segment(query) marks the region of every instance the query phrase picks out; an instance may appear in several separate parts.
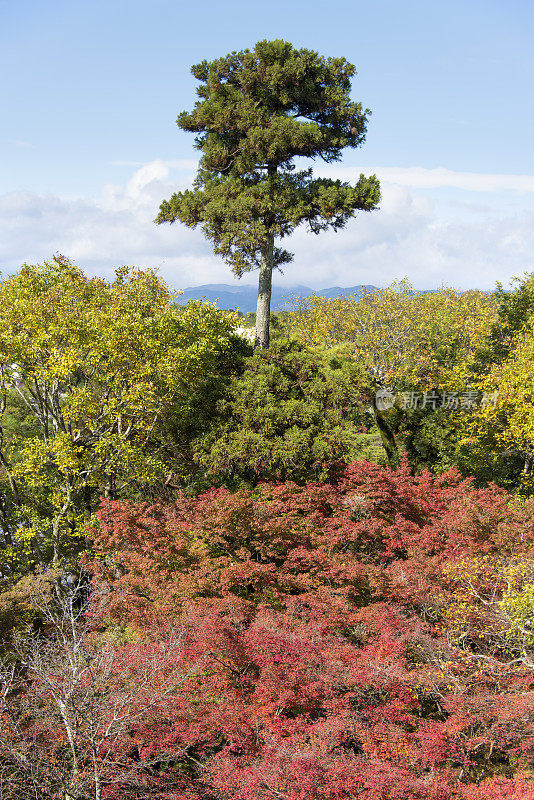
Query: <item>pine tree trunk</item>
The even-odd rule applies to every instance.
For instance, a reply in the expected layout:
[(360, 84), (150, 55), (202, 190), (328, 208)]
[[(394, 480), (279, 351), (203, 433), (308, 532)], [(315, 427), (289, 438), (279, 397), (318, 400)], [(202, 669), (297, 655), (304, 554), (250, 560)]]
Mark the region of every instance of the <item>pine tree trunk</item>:
[(274, 242), (274, 236), (262, 247), (261, 256), (261, 261), (259, 277), (258, 295), (256, 317), (256, 331), (254, 348), (269, 348), (269, 330), (273, 264)]

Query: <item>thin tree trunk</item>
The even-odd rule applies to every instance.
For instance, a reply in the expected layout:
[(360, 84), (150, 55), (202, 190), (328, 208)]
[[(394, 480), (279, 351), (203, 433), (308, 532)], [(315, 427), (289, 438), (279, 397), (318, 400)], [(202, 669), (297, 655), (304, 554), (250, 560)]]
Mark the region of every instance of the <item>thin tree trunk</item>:
[(114, 473), (110, 473), (108, 477), (108, 484), (104, 491), (104, 497), (105, 497), (111, 500), (117, 500), (116, 481), (116, 477)]
[(261, 254), (261, 261), (259, 277), (258, 295), (256, 317), (256, 331), (254, 348), (269, 348), (269, 335), (270, 313), (274, 248), (274, 237), (270, 237), (267, 243), (262, 247)]
[(388, 461), (388, 465), (391, 467), (397, 467), (399, 460), (398, 450), (394, 435), (386, 421), (378, 409), (374, 408), (374, 413), (375, 419), (381, 438), (383, 446), (385, 450)]
[(0, 448), (0, 464), (3, 468), (9, 483), (13, 498), (14, 501), (17, 505), (20, 504), (20, 499), (17, 485), (11, 473), (11, 467), (9, 463), (5, 457)]
[(53, 565), (55, 566), (59, 565), (60, 559), (61, 529), (61, 524), (71, 505), (71, 490), (68, 485), (66, 489), (67, 498), (65, 502), (54, 518), (52, 528), (53, 552)]
[[(60, 699), (58, 699), (58, 707), (63, 721), (70, 747), (73, 761), (72, 778), (74, 782), (79, 774), (79, 769), (75, 743), (75, 737), (68, 714), (68, 709), (65, 703)], [(65, 792), (65, 800), (75, 800), (74, 796), (70, 794), (68, 788)]]
[(92, 759), (93, 758), (94, 777), (95, 787), (95, 800), (102, 800), (102, 789), (99, 771), (98, 768), (98, 761), (96, 749), (93, 745)]

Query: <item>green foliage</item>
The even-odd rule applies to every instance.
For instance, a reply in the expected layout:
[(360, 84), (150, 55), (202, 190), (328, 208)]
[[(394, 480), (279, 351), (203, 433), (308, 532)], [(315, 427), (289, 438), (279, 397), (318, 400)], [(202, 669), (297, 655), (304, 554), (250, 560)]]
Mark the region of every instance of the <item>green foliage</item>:
[(433, 292), (418, 292), (406, 279), (381, 289), (364, 291), (361, 295), (328, 299), (315, 295), (294, 298), (291, 312), (285, 323), (288, 332), (304, 341), (330, 346), (347, 342), (353, 355), (370, 373), (376, 386), (398, 391), (405, 389), (423, 391), (438, 387), (446, 388), (466, 379), (472, 360), (485, 342), (488, 332), (496, 319), (496, 302), (488, 293), (473, 291), (461, 292), (447, 286)]
[[(533, 470), (534, 466), (534, 416), (533, 409), (534, 387), (534, 326), (531, 318), (522, 329), (507, 358), (500, 363), (494, 363), (480, 385), (485, 391), (498, 393), (496, 405), (479, 409), (460, 444), (466, 457), (476, 465), (488, 457), (496, 464), (504, 466), (508, 464), (515, 469), (512, 473), (524, 494), (532, 494), (534, 490)], [(510, 476), (505, 473), (494, 476), (502, 483)]]
[(498, 304), (498, 317), (492, 328), (487, 345), (480, 353), (479, 361), (486, 364), (503, 361), (509, 355), (520, 332), (529, 321), (534, 311), (534, 273), (526, 273), (522, 276), (513, 278), (514, 291), (504, 290), (501, 283), (497, 281), (497, 288), (494, 294), (495, 299)]
[(302, 481), (311, 477), (324, 477), (338, 464), (364, 456), (383, 461), (384, 457), (377, 432), (367, 433), (371, 425), (369, 382), (361, 368), (340, 348), (331, 349), (309, 348), (293, 341), (280, 339), (274, 343), (268, 353), (257, 352), (248, 361), (242, 376), (234, 381), (227, 396), (217, 404), (217, 416), (209, 430), (194, 443), (198, 464), (208, 478), (236, 483), (276, 479)]
[(40, 564), (71, 556), (84, 546), (83, 526), (103, 494), (132, 497), (163, 483), (173, 462), (165, 425), (169, 415), (188, 409), (192, 392), (213, 375), (222, 352), (231, 348), (235, 315), (222, 313), (209, 304), (191, 303), (181, 309), (174, 306), (167, 286), (152, 270), (119, 269), (112, 284), (100, 278), (87, 278), (82, 271), (62, 256), (38, 266), (24, 265), (19, 272), (5, 279), (0, 289), (0, 373), (4, 436), (0, 456), (2, 462), (0, 518), (4, 540), (4, 564), (9, 565), (9, 581)]
[(534, 327), (533, 323), (534, 299), (534, 272), (514, 279), (514, 291), (505, 291), (499, 283), (494, 296), (499, 305), (497, 318), (486, 341), (477, 354), (472, 367), (479, 390), (497, 394), (497, 405), (478, 409), (463, 432), (458, 445), (458, 461), (464, 471), (474, 474), (480, 485), (492, 480), (504, 487), (529, 495), (534, 491), (532, 472), (534, 465), (534, 417), (532, 413), (532, 400), (534, 388)]
[(417, 470), (428, 468), (435, 472), (440, 473), (457, 464), (456, 446), (458, 438), (469, 412), (461, 409), (451, 409), (429, 406), (422, 408), (399, 410), (392, 425), (397, 437), (413, 468)]
[[(321, 158), (328, 163), (339, 160), (342, 148), (358, 146), (364, 141), (368, 112), (350, 99), (351, 80), (356, 69), (343, 58), (325, 58), (310, 50), (296, 49), (289, 42), (263, 40), (253, 48), (193, 66), (192, 73), (200, 83), (197, 93), (199, 98), (192, 113), (182, 112), (176, 122), (181, 129), (196, 133), (196, 146), (202, 153), (194, 189), (177, 193), (161, 204), (156, 223), (178, 220), (191, 227), (201, 224), (205, 235), (213, 241), (215, 253), (222, 254), (237, 275), (259, 266), (261, 250), (270, 240), (289, 236), (300, 223), (307, 222), (315, 234), (329, 227), (340, 229), (357, 209), (368, 210), (375, 208), (380, 198), (379, 184), (375, 176), (361, 178), (355, 186), (331, 179), (311, 179), (311, 169), (295, 171), (295, 157)], [(292, 254), (275, 247), (273, 267), (291, 261)]]
[(510, 491), (517, 491), (522, 482), (522, 475), (528, 474), (529, 464), (529, 453), (521, 447), (510, 442), (504, 443), (502, 438), (504, 433), (508, 428), (508, 415), (506, 410), (502, 407), (491, 412), (479, 410), (468, 421), (457, 440), (455, 456), (458, 465), (465, 474), (473, 475), (478, 485), (487, 485), (490, 481)]
[[(375, 390), (388, 390), (397, 396), (396, 406), (386, 412), (373, 408), (390, 464), (397, 464), (401, 453), (405, 452), (414, 468), (429, 467), (437, 471), (443, 471), (456, 463), (456, 442), (465, 424), (466, 410), (427, 405), (423, 409), (421, 401), (425, 392), (440, 397), (444, 391), (462, 393), (469, 388), (473, 360), (485, 343), (488, 333), (496, 319), (496, 301), (484, 292), (462, 292), (445, 287), (435, 292), (421, 293), (405, 280), (382, 289), (364, 292), (361, 296), (326, 299), (316, 295), (294, 298), (291, 312), (283, 323), (287, 331), (305, 342), (328, 345), (344, 343), (347, 351), (366, 371)], [(399, 405), (399, 396), (405, 392), (418, 394), (419, 400), (417, 407)]]
[(191, 489), (206, 484), (206, 480), (199, 470), (195, 457), (196, 441), (205, 435), (219, 416), (219, 404), (228, 396), (232, 386), (241, 376), (245, 367), (247, 357), (251, 357), (253, 350), (252, 345), (242, 338), (235, 336), (229, 342), (229, 346), (221, 350), (214, 362), (213, 369), (199, 379), (196, 384), (192, 385), (186, 402), (181, 403), (180, 407), (168, 414), (162, 421), (162, 428), (165, 432), (165, 438), (172, 453), (172, 484)]

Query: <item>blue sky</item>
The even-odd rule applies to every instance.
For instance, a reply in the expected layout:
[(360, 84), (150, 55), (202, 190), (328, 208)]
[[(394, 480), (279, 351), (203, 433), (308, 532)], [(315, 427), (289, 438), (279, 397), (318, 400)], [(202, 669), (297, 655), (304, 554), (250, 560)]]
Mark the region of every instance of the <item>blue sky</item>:
[(488, 288), (534, 266), (534, 194), (533, 5), (526, 0), (424, 2), (420, 0), (321, 3), (301, 0), (252, 5), (245, 2), (196, 2), (97, 0), (0, 0), (0, 109), (0, 268), (6, 274), (25, 261), (38, 262), (59, 250), (92, 273), (109, 274), (122, 263), (157, 267), (173, 286), (232, 281), (231, 272), (197, 231), (151, 223), (160, 201), (191, 181), (198, 156), (192, 145), (192, 136), (179, 131), (174, 122), (179, 111), (193, 107), (196, 83), (190, 74), (190, 65), (253, 45), (262, 38), (281, 38), (330, 56), (345, 56), (359, 71), (353, 82), (353, 96), (372, 110), (366, 143), (358, 150), (346, 151), (342, 164), (319, 172), (356, 180), (360, 170), (378, 173), (384, 189), (380, 211), (360, 215), (342, 232), (317, 237), (299, 230), (288, 244), (296, 258), (277, 283), (323, 286), (389, 282), (406, 276), (419, 288), (441, 285)]

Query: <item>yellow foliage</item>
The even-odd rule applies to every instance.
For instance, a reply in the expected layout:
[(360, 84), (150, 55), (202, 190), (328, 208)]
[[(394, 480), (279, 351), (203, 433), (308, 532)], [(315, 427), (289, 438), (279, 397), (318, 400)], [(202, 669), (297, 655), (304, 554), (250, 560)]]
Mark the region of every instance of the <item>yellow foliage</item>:
[(19, 509), (17, 526), (23, 525), (27, 531), (34, 530), (28, 508), (50, 520), (56, 540), (60, 530), (73, 530), (81, 507), (88, 509), (88, 488), (98, 494), (111, 487), (115, 492), (130, 484), (149, 485), (165, 476), (165, 461), (161, 451), (160, 426), (165, 417), (187, 403), (192, 388), (213, 371), (220, 349), (227, 345), (238, 320), (236, 314), (224, 313), (211, 304), (190, 304), (183, 309), (173, 304), (173, 295), (155, 271), (121, 267), (112, 282), (88, 276), (66, 259), (56, 255), (53, 260), (37, 266), (24, 265), (19, 272), (5, 279), (0, 287), (0, 378), (3, 394), (16, 392), (38, 424), (40, 433), (12, 441), (11, 453), (4, 453), (6, 474), (12, 461), (10, 476)]
[(331, 300), (316, 295), (293, 298), (293, 307), (288, 317), (287, 326), (290, 333), (312, 343), (332, 346), (340, 342), (349, 342), (355, 358), (367, 368), (379, 385), (395, 389), (406, 387), (421, 391), (438, 386), (444, 389), (465, 385), (468, 373), (468, 367), (496, 318), (496, 305), (491, 295), (476, 291), (460, 292), (450, 288), (443, 288), (435, 292), (419, 293), (405, 280), (382, 289), (364, 291), (361, 296), (343, 297)]
[(479, 639), (499, 641), (501, 648), (516, 648), (534, 644), (534, 553), (527, 549), (515, 556), (493, 555), (465, 558), (446, 566), (446, 576), (455, 582), (455, 591), (442, 608), (442, 621), (448, 635), (455, 643), (461, 643), (466, 637), (470, 640)]
[(488, 394), (494, 393), (497, 402), (480, 407), (472, 417), (466, 429), (461, 445), (467, 451), (471, 451), (479, 460), (491, 458), (491, 451), (513, 455), (522, 460), (524, 467), (520, 480), (520, 493), (527, 496), (534, 494), (534, 327), (531, 320), (525, 325), (508, 357), (502, 362), (493, 364), (488, 375), (480, 382), (479, 389)]

